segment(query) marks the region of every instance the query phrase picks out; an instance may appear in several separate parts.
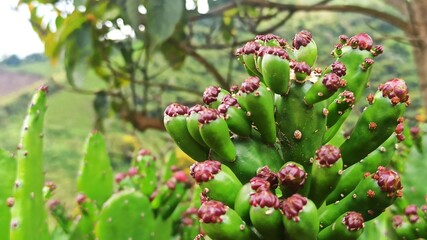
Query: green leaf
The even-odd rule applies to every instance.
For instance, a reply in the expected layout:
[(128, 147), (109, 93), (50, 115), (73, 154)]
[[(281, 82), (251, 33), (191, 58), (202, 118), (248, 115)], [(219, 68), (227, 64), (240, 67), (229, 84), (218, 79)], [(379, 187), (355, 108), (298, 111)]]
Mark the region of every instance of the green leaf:
[(181, 0), (169, 1), (171, 0), (148, 0), (146, 4), (147, 14), (147, 20), (146, 29), (148, 37), (149, 45), (151, 50), (157, 46), (161, 44), (171, 36), (174, 32), (175, 28), (182, 16), (184, 9), (184, 2)]

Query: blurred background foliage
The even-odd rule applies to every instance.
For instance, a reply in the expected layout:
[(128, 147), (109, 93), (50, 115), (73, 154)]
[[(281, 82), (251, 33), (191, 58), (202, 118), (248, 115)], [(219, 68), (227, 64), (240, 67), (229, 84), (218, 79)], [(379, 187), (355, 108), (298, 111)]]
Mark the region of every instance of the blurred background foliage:
[[(170, 151), (176, 151), (175, 147), (163, 129), (163, 109), (170, 103), (175, 101), (189, 105), (200, 103), (203, 90), (212, 84), (227, 88), (244, 80), (247, 75), (234, 57), (234, 50), (257, 34), (273, 33), (290, 40), (296, 32), (306, 29), (312, 33), (319, 48), (319, 57), (316, 66), (325, 68), (333, 59), (327, 57), (342, 33), (350, 36), (364, 31), (372, 36), (375, 42), (384, 46), (384, 54), (376, 59), (371, 84), (365, 91), (373, 92), (380, 83), (394, 77), (406, 79), (411, 91), (412, 104), (407, 113), (407, 117), (412, 125), (425, 120), (421, 85), (427, 78), (421, 78), (419, 67), (426, 63), (420, 62), (418, 41), (413, 40), (416, 33), (423, 32), (412, 29), (415, 19), (408, 18), (418, 1), (383, 0), (373, 1), (368, 0), (348, 1), (321, 1), (305, 0), (283, 1), (241, 0), (230, 1), (224, 0), (114, 0), (106, 1), (84, 0), (21, 0), (19, 4), (28, 6), (31, 12), (30, 20), (34, 29), (45, 44), (45, 53), (32, 55), (22, 59), (11, 55), (0, 63), (1, 72), (28, 74), (35, 77), (32, 83), (0, 96), (0, 147), (13, 152), (18, 142), (21, 124), (28, 100), (36, 86), (43, 82), (50, 85), (49, 107), (46, 122), (46, 141), (45, 154), (46, 178), (58, 184), (57, 197), (65, 200), (66, 205), (72, 210), (76, 193), (74, 184), (79, 162), (82, 156), (82, 144), (88, 133), (95, 128), (104, 132), (108, 140), (115, 171), (127, 169), (130, 158), (135, 151), (144, 148), (149, 149), (161, 159)], [(413, 151), (410, 166), (406, 172), (412, 177), (425, 162), (419, 163), (424, 155)], [(191, 164), (185, 154), (179, 152), (178, 156), (184, 166)], [(424, 188), (415, 197), (419, 197), (427, 192)], [(412, 184), (418, 180), (403, 179)]]

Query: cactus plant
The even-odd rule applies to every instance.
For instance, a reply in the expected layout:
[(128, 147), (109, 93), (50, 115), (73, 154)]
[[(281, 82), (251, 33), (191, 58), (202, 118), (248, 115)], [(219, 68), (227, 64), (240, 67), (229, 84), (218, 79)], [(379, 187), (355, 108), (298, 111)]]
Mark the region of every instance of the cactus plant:
[(49, 88), (43, 84), (34, 95), (28, 108), (27, 114), (22, 127), (21, 138), (16, 155), (17, 167), (17, 171), (13, 194), (14, 202), (12, 207), (11, 205), (10, 240), (27, 240), (49, 239), (47, 220), (47, 213), (45, 208), (42, 190), (44, 185), (43, 160), (43, 132), (44, 118), (46, 111), (46, 96)]
[[(204, 160), (193, 152), (200, 146), (195, 144), (193, 150), (181, 145), (179, 132), (196, 132), (192, 114), (185, 111), (179, 114), (187, 117), (187, 129), (170, 125), (170, 110), (180, 104), (172, 102), (165, 111), (166, 129), (183, 151), (195, 156), (198, 162), (192, 166), (192, 175), (204, 190), (201, 196), (202, 206), (199, 210), (199, 215), (206, 238), (217, 239), (356, 239), (362, 234), (365, 224), (375, 218), (402, 196), (402, 187), (399, 174), (389, 166), (397, 144), (401, 144), (409, 130), (405, 129), (403, 116), (406, 108), (410, 103), (408, 89), (403, 79), (393, 78), (378, 86), (378, 91), (367, 96), (367, 103), (362, 101), (365, 89), (369, 82), (375, 58), (383, 52), (382, 46), (373, 44), (373, 40), (366, 32), (349, 37), (341, 35), (331, 53), (332, 63), (323, 68), (315, 65), (318, 55), (317, 46), (311, 33), (305, 29), (295, 35), (290, 44), (278, 36), (271, 34), (257, 36), (236, 51), (237, 58), (250, 76), (238, 87), (234, 87), (228, 91), (212, 86), (205, 91), (202, 103), (196, 106), (209, 114), (201, 119), (210, 119), (220, 122), (222, 117), (226, 123), (210, 131), (204, 131), (204, 122), (197, 127), (203, 138), (212, 142), (205, 141), (209, 153)], [(365, 105), (359, 117), (346, 138), (339, 132), (354, 108)], [(224, 177), (216, 177), (219, 167), (199, 167), (205, 165), (226, 166), (226, 176), (238, 177), (239, 184), (223, 181)], [(235, 123), (227, 122), (227, 108), (238, 106), (239, 113), (235, 119), (245, 130), (237, 129)], [(199, 137), (195, 133), (192, 140), (184, 140), (188, 143), (198, 141)], [(252, 128), (246, 131), (248, 122)], [(221, 99), (220, 89), (225, 93)], [(204, 238), (201, 234), (194, 239)], [(181, 105), (180, 109), (189, 108)]]

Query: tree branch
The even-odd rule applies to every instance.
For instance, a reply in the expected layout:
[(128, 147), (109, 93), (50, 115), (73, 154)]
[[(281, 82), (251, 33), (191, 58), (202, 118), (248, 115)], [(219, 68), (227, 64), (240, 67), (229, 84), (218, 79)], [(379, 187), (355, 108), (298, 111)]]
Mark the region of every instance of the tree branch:
[[(243, 0), (239, 2), (239, 6), (265, 7), (277, 9), (281, 11), (303, 11), (308, 12), (319, 11), (342, 12), (349, 12), (362, 14), (374, 17), (384, 21), (400, 29), (405, 32), (409, 30), (410, 25), (402, 19), (393, 15), (374, 9), (359, 6), (355, 5), (335, 5), (321, 4), (309, 5), (287, 4), (280, 3), (267, 1), (253, 0)], [(238, 7), (235, 1), (231, 3), (225, 4), (217, 8), (213, 9), (206, 14), (189, 17), (190, 21), (196, 21), (204, 18), (208, 18), (215, 17), (230, 9)]]

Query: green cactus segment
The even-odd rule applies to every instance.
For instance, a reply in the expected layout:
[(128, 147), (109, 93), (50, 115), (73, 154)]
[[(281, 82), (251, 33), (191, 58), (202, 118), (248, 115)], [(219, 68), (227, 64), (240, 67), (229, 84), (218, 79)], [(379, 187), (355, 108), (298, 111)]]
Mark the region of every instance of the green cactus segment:
[(55, 199), (48, 202), (48, 207), (51, 214), (55, 219), (59, 226), (65, 234), (70, 232), (70, 227), (72, 224), (71, 220), (67, 215), (66, 209), (65, 209), (64, 205), (59, 202), (60, 201)]
[(206, 234), (208, 236), (213, 239), (232, 240), (249, 240), (258, 239), (257, 237), (235, 211), (227, 206), (220, 202), (211, 200), (212, 201), (207, 201), (202, 204), (198, 211), (198, 216), (201, 223), (201, 227)]
[(104, 205), (100, 213), (98, 222), (96, 223), (95, 230), (95, 234), (99, 240), (106, 240), (129, 239), (138, 240), (151, 239), (155, 239), (156, 237), (153, 231), (154, 224), (155, 222), (154, 215), (150, 207), (150, 203), (147, 197), (141, 193), (133, 191), (123, 191), (113, 195)]
[(46, 109), (46, 95), (48, 90), (47, 86), (41, 86), (33, 96), (24, 121), (21, 134), (21, 138), (16, 155), (17, 165), (17, 172), (14, 191), (13, 195), (14, 199), (14, 203), (11, 209), (10, 240), (36, 240), (48, 238), (47, 218), (47, 213), (45, 208), (42, 190), (44, 185), (43, 158), (43, 126)]
[(77, 180), (77, 190), (96, 202), (97, 206), (99, 207), (110, 197), (113, 192), (114, 185), (113, 187), (114, 180), (113, 173), (108, 153), (105, 139), (102, 133), (98, 132), (93, 132), (87, 137), (84, 148), (84, 155), (81, 163)]
[[(157, 183), (157, 177), (156, 160), (154, 156), (152, 156), (150, 152), (142, 148), (134, 159), (132, 163), (134, 167), (129, 170), (128, 174), (131, 178), (135, 179), (136, 184), (138, 184), (141, 192), (147, 196), (149, 196), (155, 191)], [(136, 173), (131, 172), (136, 169)]]
[(317, 239), (320, 240), (328, 240), (332, 239), (353, 240), (357, 239), (363, 232), (364, 228), (364, 220), (361, 213), (354, 212), (350, 211), (338, 217), (336, 221), (332, 224), (320, 232)]
[(320, 207), (326, 198), (329, 193), (334, 190), (340, 179), (342, 173), (343, 163), (339, 149), (331, 145), (325, 145), (316, 151), (316, 157), (315, 162), (312, 169), (312, 177), (310, 187), (310, 192), (308, 196), (316, 205), (318, 207)]
[[(335, 125), (347, 110), (351, 110), (354, 105), (355, 101), (354, 93), (350, 91), (344, 90), (346, 91), (341, 92), (338, 96), (328, 107), (327, 123), (327, 127), (329, 128)], [(337, 125), (340, 126), (341, 124)]]
[(276, 116), (279, 131), (278, 135), (282, 148), (283, 157), (287, 161), (292, 161), (301, 164), (307, 172), (311, 171), (311, 165), (310, 158), (315, 155), (315, 150), (321, 147), (323, 136), (326, 130), (326, 118), (324, 115), (324, 109), (325, 105), (321, 102), (312, 106), (307, 106), (304, 102), (303, 98), (305, 94), (310, 87), (312, 83), (306, 82), (302, 84), (298, 83), (293, 83), (290, 91), (288, 95), (279, 97), (276, 103)]
[(427, 222), (425, 219), (425, 213), (417, 206), (413, 204), (412, 204), (405, 207), (404, 212), (405, 215), (411, 225), (411, 227), (416, 231), (414, 231), (417, 238), (426, 238), (427, 236)]
[(280, 47), (265, 47), (257, 53), (262, 58), (261, 63), (262, 75), (265, 83), (274, 93), (279, 94), (285, 94), (289, 91), (290, 85), (290, 74), (289, 57), (285, 50)]
[(355, 211), (361, 213), (365, 221), (368, 221), (378, 216), (389, 206), (396, 200), (396, 198), (402, 196), (402, 189), (400, 177), (397, 173), (384, 167), (379, 167), (377, 171), (374, 174), (368, 175), (361, 181), (353, 191), (340, 201), (334, 204), (327, 205), (320, 216), (320, 225), (324, 228), (330, 225), (342, 214), (348, 211)]
[(262, 79), (262, 75), (257, 67), (257, 65), (256, 61), (257, 55), (256, 55), (261, 46), (259, 42), (255, 41), (251, 41), (246, 43), (243, 47), (237, 49), (236, 54), (238, 58), (241, 63), (245, 68), (247, 73), (251, 76), (257, 76)]
[(166, 200), (158, 210), (157, 214), (161, 219), (166, 220), (171, 217), (171, 216), (176, 209), (179, 204), (183, 199), (186, 195), (187, 189), (186, 183), (181, 182), (177, 182), (174, 187), (173, 192), (170, 197)]
[(201, 123), (199, 130), (202, 137), (207, 146), (211, 147), (211, 150), (218, 154), (222, 158), (228, 161), (234, 161), (236, 156), (236, 150), (230, 138), (229, 130), (227, 124), (225, 120), (219, 116), (219, 112), (215, 109), (205, 109), (199, 113), (199, 123)]
[(215, 86), (211, 86), (207, 88), (206, 88), (203, 94), (203, 99), (202, 99), (205, 104), (211, 108), (216, 108), (220, 105), (222, 100), (225, 95), (229, 95), (230, 93), (226, 90)]
[(198, 120), (199, 116), (199, 112), (205, 109), (205, 107), (199, 104), (197, 104), (189, 109), (189, 114), (186, 120), (187, 124), (187, 128), (189, 133), (193, 139), (197, 141), (201, 146), (207, 147), (200, 134), (199, 127), (199, 122)]
[(363, 180), (365, 173), (370, 173), (375, 171), (380, 166), (388, 166), (395, 152), (396, 146), (395, 148), (396, 140), (395, 136), (390, 136), (381, 146), (371, 153), (361, 161), (349, 167), (344, 170), (338, 183), (331, 193), (328, 196), (326, 200), (326, 204), (330, 204), (340, 200), (354, 190), (358, 183)]
[(80, 193), (77, 197), (76, 200), (79, 206), (80, 212), (80, 216), (76, 223), (72, 226), (70, 233), (70, 240), (78, 240), (82, 239), (89, 240), (95, 240), (94, 230), (94, 226), (97, 219), (99, 215), (99, 211), (96, 205), (93, 200), (89, 199), (83, 194)]
[(303, 30), (294, 36), (292, 44), (294, 48), (293, 52), (294, 54), (294, 59), (298, 62), (305, 62), (311, 67), (314, 65), (317, 59), (318, 52), (316, 43), (314, 41), (311, 33), (305, 30)]
[(14, 198), (12, 198), (14, 182), (16, 177), (16, 172), (17, 164), (16, 160), (12, 155), (12, 154), (0, 148), (0, 176), (2, 176), (2, 181), (0, 181), (0, 239), (9, 240), (10, 224), (11, 215), (10, 211), (10, 207), (14, 202)]
[(405, 240), (406, 239), (417, 239), (417, 235), (415, 230), (412, 225), (406, 217), (406, 216), (397, 215), (393, 217), (393, 228), (394, 230), (400, 238), (401, 239)]
[(212, 160), (208, 160), (200, 163), (196, 163), (192, 165), (190, 170), (190, 174), (194, 179), (198, 183), (202, 189), (206, 190), (206, 194), (210, 199), (220, 201), (224, 203), (228, 206), (234, 206), (234, 202), (237, 195), (239, 191), (242, 187), (242, 184), (231, 170), (226, 166), (217, 161)]
[(250, 202), (250, 195), (256, 192), (252, 189), (251, 184), (252, 183), (247, 183), (242, 186), (242, 187), (237, 194), (234, 204), (234, 208), (233, 208), (236, 212), (245, 222), (249, 224), (250, 222), (250, 216), (249, 214), (251, 206), (249, 200)]
[(365, 157), (379, 146), (395, 131), (398, 120), (400, 120), (405, 111), (406, 107), (409, 103), (407, 92), (407, 87), (404, 81), (400, 79), (391, 79), (386, 84), (380, 85), (378, 93), (375, 96), (372, 102), (361, 115), (349, 138), (340, 146), (341, 152), (345, 167), (348, 167), (364, 158)]
[(225, 119), (229, 129), (234, 133), (240, 136), (249, 137), (251, 133), (252, 128), (251, 123), (247, 115), (247, 112), (241, 108), (236, 99), (230, 95), (225, 95), (223, 99), (221, 104), (219, 105), (218, 110), (223, 119)]
[(262, 138), (266, 143), (273, 144), (276, 142), (276, 124), (274, 116), (274, 94), (262, 83), (258, 77), (252, 77), (245, 80), (240, 89), (240, 97), (238, 97), (239, 103), (246, 108), (251, 119), (256, 128), (260, 133)]
[(315, 82), (312, 87), (308, 90), (304, 97), (304, 100), (306, 104), (311, 105), (329, 98), (340, 88), (344, 87), (346, 85), (346, 81), (341, 79), (341, 77), (336, 74), (332, 72), (324, 75), (322, 79)]
[(262, 142), (262, 140), (258, 137), (254, 137), (249, 138), (237, 137), (232, 140), (236, 149), (236, 160), (232, 162), (224, 161), (220, 158), (213, 154), (212, 159), (217, 159), (230, 168), (241, 182), (243, 183), (247, 182), (253, 177), (257, 174), (258, 168), (268, 165), (272, 171), (276, 172), (280, 169), (283, 164), (282, 158), (277, 149), (273, 146), (268, 145)]
[(250, 202), (251, 206), (249, 211), (251, 223), (255, 228), (265, 239), (269, 239), (273, 240), (278, 239), (282, 239), (284, 231), (282, 220), (282, 215), (279, 209), (279, 199), (271, 191), (260, 188), (254, 193), (250, 197)]
[(197, 161), (203, 161), (208, 159), (209, 150), (198, 143), (190, 134), (187, 127), (187, 121), (188, 107), (175, 103), (168, 106), (165, 110), (164, 117), (164, 125), (166, 130), (179, 148), (189, 156), (193, 159)]
[(302, 196), (298, 194), (295, 194), (290, 197), (285, 199), (282, 204), (281, 209), (284, 214), (282, 218), (286, 233), (290, 240), (316, 240), (319, 230), (319, 218), (317, 209), (314, 203), (309, 199)]
[(307, 195), (309, 187), (307, 183), (306, 185), (307, 179), (307, 173), (302, 165), (288, 160), (278, 172), (277, 174), (280, 185), (281, 192), (284, 197), (289, 197), (294, 194), (297, 193), (304, 195)]

